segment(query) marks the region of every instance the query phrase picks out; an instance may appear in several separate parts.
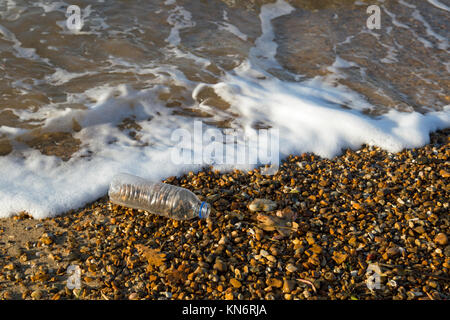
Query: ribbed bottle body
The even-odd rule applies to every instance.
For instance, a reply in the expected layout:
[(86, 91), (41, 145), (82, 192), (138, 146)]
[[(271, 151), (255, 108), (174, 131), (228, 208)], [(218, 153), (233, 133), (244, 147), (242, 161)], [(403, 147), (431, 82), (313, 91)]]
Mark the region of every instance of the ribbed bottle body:
[(153, 182), (134, 176), (127, 174), (118, 174), (113, 178), (108, 192), (111, 202), (124, 206), (137, 209), (145, 210), (155, 214), (178, 220), (188, 220), (196, 217), (205, 218), (209, 217), (209, 205), (199, 200), (196, 195), (189, 190), (179, 187), (159, 182)]

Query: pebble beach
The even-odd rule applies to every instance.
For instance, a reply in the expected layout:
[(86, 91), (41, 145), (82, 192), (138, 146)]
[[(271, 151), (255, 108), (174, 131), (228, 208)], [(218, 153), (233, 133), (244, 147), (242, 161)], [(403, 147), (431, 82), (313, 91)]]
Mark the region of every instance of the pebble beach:
[[(206, 169), (181, 176), (167, 178), (164, 182), (189, 189), (212, 205), (212, 215), (206, 220), (175, 221), (143, 211), (126, 208), (112, 204), (106, 195), (89, 205), (54, 218), (34, 219), (24, 212), (14, 217), (0, 219), (0, 299), (70, 299), (114, 300), (161, 299), (294, 300), (301, 299), (354, 300), (445, 300), (450, 298), (449, 191), (450, 129), (432, 133), (430, 143), (420, 148), (391, 153), (376, 147), (363, 146), (360, 150), (346, 150), (339, 156), (326, 160), (311, 154), (293, 155), (283, 161), (277, 173), (271, 176), (260, 175), (260, 170), (221, 172)], [(79, 270), (79, 287), (67, 285), (71, 276), (67, 269)]]

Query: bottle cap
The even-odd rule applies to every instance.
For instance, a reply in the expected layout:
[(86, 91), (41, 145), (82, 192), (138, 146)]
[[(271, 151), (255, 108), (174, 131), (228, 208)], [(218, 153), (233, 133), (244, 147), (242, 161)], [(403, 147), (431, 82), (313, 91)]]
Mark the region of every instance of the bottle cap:
[(210, 207), (208, 203), (206, 202), (202, 202), (199, 209), (199, 218), (201, 218), (205, 219), (209, 217), (210, 211)]

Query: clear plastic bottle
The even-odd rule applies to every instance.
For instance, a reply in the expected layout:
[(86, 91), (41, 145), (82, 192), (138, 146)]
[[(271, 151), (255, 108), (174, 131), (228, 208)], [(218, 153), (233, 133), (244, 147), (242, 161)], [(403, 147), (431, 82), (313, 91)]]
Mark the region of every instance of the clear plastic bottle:
[(121, 173), (113, 177), (109, 189), (108, 195), (113, 203), (132, 208), (145, 210), (155, 214), (178, 220), (188, 220), (196, 217), (203, 218), (208, 218), (210, 213), (210, 206), (205, 202), (200, 201), (194, 193), (187, 189), (159, 182), (152, 182), (129, 174)]

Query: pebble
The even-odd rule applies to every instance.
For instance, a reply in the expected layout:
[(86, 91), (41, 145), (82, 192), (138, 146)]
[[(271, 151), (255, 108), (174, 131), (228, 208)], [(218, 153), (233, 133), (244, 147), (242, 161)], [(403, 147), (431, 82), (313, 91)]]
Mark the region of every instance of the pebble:
[(230, 284), (235, 288), (240, 288), (242, 285), (240, 281), (234, 278), (230, 279)]
[(14, 270), (15, 268), (14, 264), (12, 263), (8, 263), (10, 264), (6, 264), (3, 268), (6, 270)]
[(278, 288), (281, 288), (283, 284), (283, 281), (279, 279), (275, 278), (269, 278), (270, 279), (267, 279), (266, 283), (269, 287), (270, 286)]
[(286, 270), (290, 272), (295, 272), (299, 269), (297, 267), (292, 264), (288, 264), (287, 266), (286, 264)]
[(234, 296), (232, 292), (229, 292), (225, 294), (225, 299), (228, 300), (233, 300), (234, 298)]
[(43, 244), (48, 245), (52, 244), (54, 241), (54, 235), (51, 233), (43, 233), (39, 240), (40, 240)]
[(400, 255), (400, 249), (397, 247), (391, 247), (387, 249), (386, 252), (389, 257), (394, 257), (398, 255), (399, 253)]
[(227, 264), (223, 261), (219, 259), (216, 259), (216, 261), (214, 265), (213, 264), (213, 269), (214, 269), (221, 272), (226, 272), (227, 270)]
[(414, 227), (414, 231), (418, 233), (419, 234), (421, 234), (425, 233), (425, 230), (423, 226), (419, 226), (415, 228)]
[(309, 249), (313, 252), (317, 254), (321, 254), (322, 253), (322, 249), (319, 245), (315, 244)]
[(332, 257), (335, 262), (339, 265), (346, 261), (346, 260), (348, 256), (346, 253), (339, 252), (335, 251), (334, 253), (333, 251), (333, 257)]
[(42, 292), (40, 290), (37, 290), (33, 291), (30, 295), (33, 300), (40, 300), (42, 296)]
[(257, 241), (261, 241), (264, 237), (264, 231), (258, 228), (256, 228), (255, 231), (255, 237)]
[(435, 236), (434, 241), (435, 243), (441, 245), (446, 245), (448, 243), (448, 239), (446, 234), (442, 233), (439, 233)]
[(446, 246), (444, 250), (444, 254), (446, 257), (450, 257), (450, 245), (448, 246)]
[(277, 203), (271, 200), (267, 199), (255, 199), (248, 205), (249, 210), (254, 212), (259, 211), (269, 212), (275, 210), (277, 207)]
[(326, 272), (324, 275), (324, 279), (326, 279), (328, 281), (333, 281), (335, 280), (335, 276), (334, 276), (333, 272)]
[(218, 243), (220, 245), (224, 245), (229, 241), (227, 237), (226, 236), (222, 236)]
[(132, 293), (128, 296), (129, 301), (130, 300), (138, 300), (139, 298), (139, 297), (138, 293), (134, 292)]
[(284, 279), (283, 281), (283, 285), (282, 289), (283, 293), (292, 293), (290, 292), (294, 291), (296, 285), (295, 281), (288, 279)]

